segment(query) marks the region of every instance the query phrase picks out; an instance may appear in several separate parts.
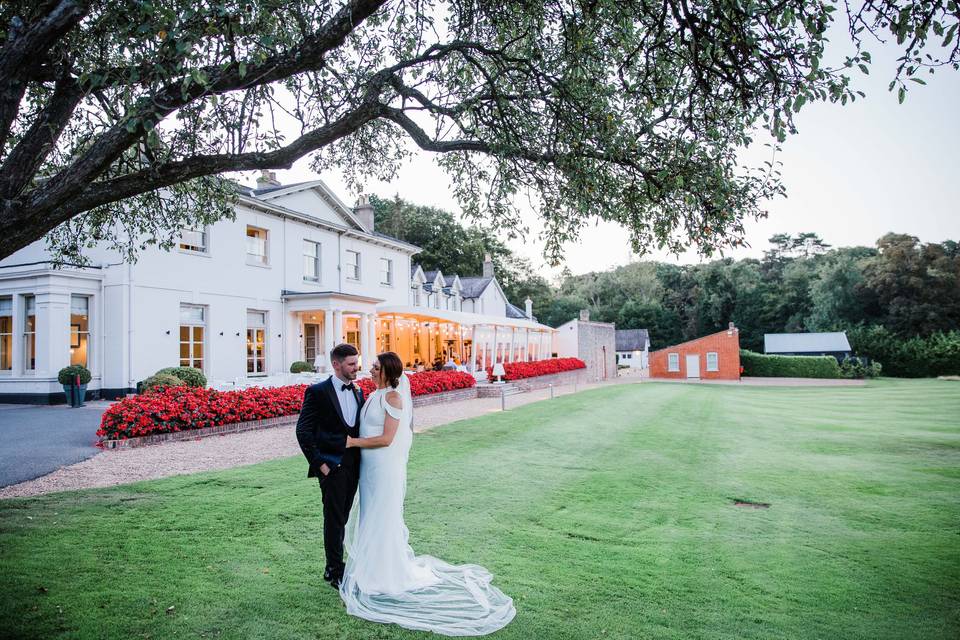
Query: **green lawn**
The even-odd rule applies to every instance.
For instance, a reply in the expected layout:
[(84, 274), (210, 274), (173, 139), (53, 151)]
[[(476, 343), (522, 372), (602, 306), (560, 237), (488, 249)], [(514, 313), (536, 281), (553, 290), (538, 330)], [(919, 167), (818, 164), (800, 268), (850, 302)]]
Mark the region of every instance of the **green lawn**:
[[(518, 614), (501, 638), (866, 638), (960, 638), (960, 382), (880, 380), (865, 388), (801, 389), (653, 384), (607, 387), (447, 426), (415, 439), (406, 513), (414, 549), (455, 562), (478, 562), (496, 574), (496, 584), (515, 598)], [(26, 500), (0, 501), (0, 637), (57, 638), (357, 638), (432, 637), (347, 617), (335, 592), (321, 580), (323, 561), (320, 496), (301, 459), (293, 458), (237, 469)], [(734, 499), (770, 503), (770, 509), (733, 506)]]

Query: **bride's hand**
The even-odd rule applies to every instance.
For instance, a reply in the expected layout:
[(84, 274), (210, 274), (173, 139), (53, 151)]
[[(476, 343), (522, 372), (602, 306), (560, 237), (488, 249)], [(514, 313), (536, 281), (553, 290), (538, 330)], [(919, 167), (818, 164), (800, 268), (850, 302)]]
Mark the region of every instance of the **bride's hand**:
[(347, 435), (346, 444), (346, 448), (351, 448), (355, 447), (355, 445), (356, 439), (352, 437), (348, 436)]

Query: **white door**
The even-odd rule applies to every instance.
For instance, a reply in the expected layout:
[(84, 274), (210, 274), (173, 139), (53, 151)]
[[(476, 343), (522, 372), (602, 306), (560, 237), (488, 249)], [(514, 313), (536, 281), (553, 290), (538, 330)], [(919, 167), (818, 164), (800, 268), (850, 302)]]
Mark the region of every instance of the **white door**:
[(686, 377), (689, 379), (700, 379), (699, 354), (694, 354), (692, 355), (686, 355)]

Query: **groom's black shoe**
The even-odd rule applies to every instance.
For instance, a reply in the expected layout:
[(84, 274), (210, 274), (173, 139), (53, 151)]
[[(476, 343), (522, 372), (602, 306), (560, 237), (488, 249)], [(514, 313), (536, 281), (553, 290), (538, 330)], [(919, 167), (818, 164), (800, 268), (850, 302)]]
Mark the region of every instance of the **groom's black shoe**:
[(339, 590), (341, 585), (342, 577), (338, 575), (334, 575), (328, 582), (334, 589)]
[(324, 581), (328, 582), (332, 581), (331, 580), (335, 575), (335, 574), (334, 570), (328, 567), (327, 567), (324, 572), (323, 577)]

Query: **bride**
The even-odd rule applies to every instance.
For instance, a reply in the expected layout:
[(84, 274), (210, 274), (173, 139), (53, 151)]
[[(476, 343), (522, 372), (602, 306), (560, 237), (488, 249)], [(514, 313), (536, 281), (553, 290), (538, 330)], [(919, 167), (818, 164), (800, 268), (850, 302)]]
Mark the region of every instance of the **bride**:
[(339, 591), (349, 614), (373, 621), (396, 624), (409, 629), (424, 630), (452, 636), (472, 636), (489, 634), (507, 625), (516, 616), (512, 599), (491, 584), (492, 576), (485, 568), (475, 565), (455, 566), (428, 555), (416, 556), (408, 543), (408, 530), (403, 519), (403, 505), (406, 486), (406, 469), (412, 438), (412, 400), (408, 378), (403, 372), (401, 359), (393, 351), (378, 354), (369, 371), (378, 387), (367, 399), (362, 409), (359, 438), (347, 438), (347, 446), (361, 448), (359, 495), (347, 524), (346, 545), (348, 560)]

